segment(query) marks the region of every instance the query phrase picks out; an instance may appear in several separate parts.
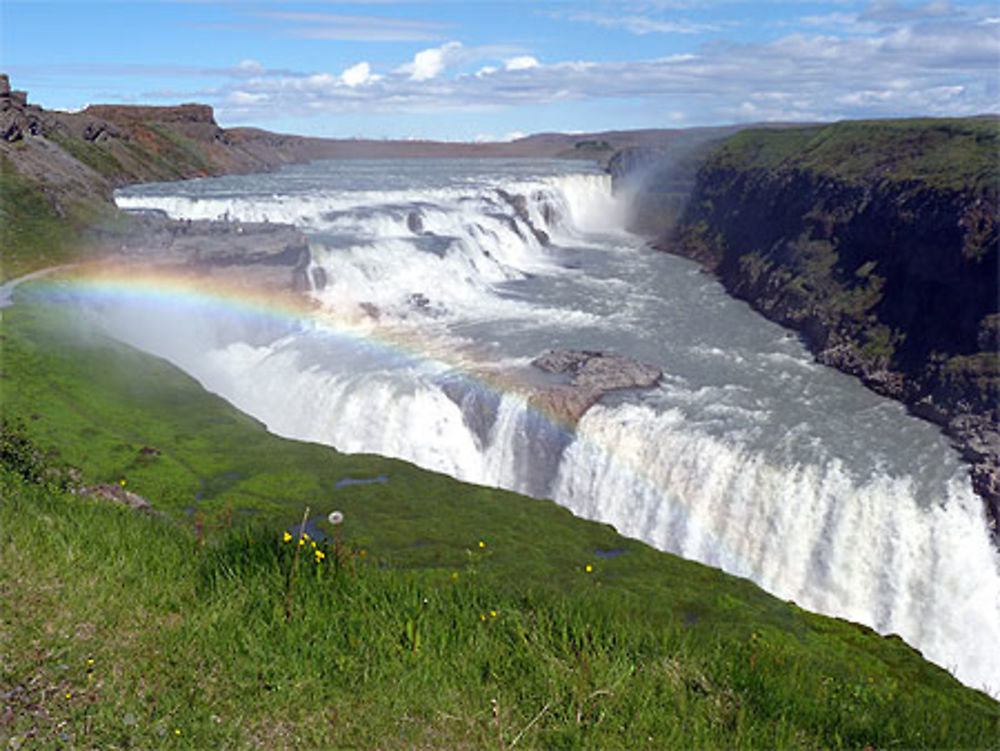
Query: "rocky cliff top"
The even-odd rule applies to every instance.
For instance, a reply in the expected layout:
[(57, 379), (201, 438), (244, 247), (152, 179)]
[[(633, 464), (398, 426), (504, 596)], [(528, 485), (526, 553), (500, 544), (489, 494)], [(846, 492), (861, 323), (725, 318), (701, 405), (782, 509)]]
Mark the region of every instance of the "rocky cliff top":
[(106, 120), (113, 122), (131, 124), (143, 122), (172, 123), (207, 123), (216, 125), (213, 108), (207, 105), (188, 103), (174, 106), (136, 106), (114, 105), (91, 105), (84, 109), (81, 114)]

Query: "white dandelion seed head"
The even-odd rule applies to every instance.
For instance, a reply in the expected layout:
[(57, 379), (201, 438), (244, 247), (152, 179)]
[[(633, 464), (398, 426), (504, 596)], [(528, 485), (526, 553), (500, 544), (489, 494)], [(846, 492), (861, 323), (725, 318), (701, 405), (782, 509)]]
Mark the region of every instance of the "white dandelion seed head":
[(330, 513), (328, 517), (329, 523), (336, 525), (342, 523), (344, 519), (344, 515), (340, 510), (335, 510)]

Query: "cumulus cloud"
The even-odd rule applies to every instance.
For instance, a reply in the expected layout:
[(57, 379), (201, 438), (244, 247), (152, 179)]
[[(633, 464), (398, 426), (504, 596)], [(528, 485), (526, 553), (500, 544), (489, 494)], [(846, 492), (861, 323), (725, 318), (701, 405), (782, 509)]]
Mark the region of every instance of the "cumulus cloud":
[[(270, 117), (277, 111), (295, 114), (356, 112), (377, 114), (482, 111), (565, 102), (629, 100), (661, 113), (663, 125), (768, 120), (829, 120), (842, 118), (917, 115), (967, 115), (1000, 110), (997, 57), (999, 25), (989, 10), (952, 17), (944, 16), (946, 4), (907, 5), (909, 13), (921, 16), (904, 22), (851, 24), (847, 15), (822, 28), (804, 26), (768, 40), (740, 44), (716, 40), (678, 53), (638, 60), (567, 60), (542, 62), (526, 50), (492, 47), (467, 47), (455, 40), (417, 52), (410, 61), (376, 70), (367, 62), (356, 63), (338, 73), (279, 74), (263, 69), (248, 77), (251, 66), (240, 63), (232, 68), (230, 84), (214, 96), (229, 114), (252, 121), (254, 117)], [(893, 9), (884, 3), (867, 9), (886, 15)]]
[(401, 66), (398, 70), (409, 75), (410, 79), (414, 81), (425, 81), (434, 78), (444, 71), (448, 65), (456, 62), (461, 58), (462, 44), (456, 41), (452, 41), (438, 47), (423, 50), (415, 54), (412, 62)]
[(263, 67), (259, 61), (251, 59), (244, 59), (235, 66), (235, 70), (241, 73), (256, 75), (263, 72)]
[(367, 62), (360, 62), (346, 69), (341, 73), (340, 80), (343, 84), (349, 87), (355, 87), (376, 82), (381, 79), (381, 76), (372, 74), (369, 63)]
[(238, 90), (231, 93), (228, 97), (228, 101), (233, 104), (239, 106), (254, 105), (266, 101), (268, 95), (260, 93), (252, 93)]

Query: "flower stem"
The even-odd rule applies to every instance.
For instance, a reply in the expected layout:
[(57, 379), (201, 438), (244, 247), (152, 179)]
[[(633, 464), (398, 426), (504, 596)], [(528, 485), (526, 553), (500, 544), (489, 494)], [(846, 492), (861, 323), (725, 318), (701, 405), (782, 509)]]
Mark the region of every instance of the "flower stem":
[(309, 512), (309, 507), (306, 507), (303, 516), (298, 537), (290, 580), (286, 605), (286, 620), (290, 621), (292, 613), (292, 607), (294, 587), (299, 557), (303, 539), (304, 531)]

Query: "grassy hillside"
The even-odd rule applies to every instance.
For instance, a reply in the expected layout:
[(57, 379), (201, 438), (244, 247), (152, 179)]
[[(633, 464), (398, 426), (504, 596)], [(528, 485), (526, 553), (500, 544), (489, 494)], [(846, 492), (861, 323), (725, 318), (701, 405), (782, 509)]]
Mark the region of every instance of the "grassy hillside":
[(995, 188), (1000, 178), (1000, 121), (994, 118), (928, 119), (913, 118), (904, 120), (849, 121), (828, 125), (780, 130), (764, 129), (747, 130), (730, 137), (713, 156), (712, 167), (730, 167), (742, 170), (763, 170), (774, 172), (805, 170), (851, 183), (881, 181), (902, 183), (918, 181), (931, 188), (949, 190)]
[[(581, 520), (553, 504), (468, 485), (394, 461), (275, 438), (169, 365), (81, 329), (60, 312), (25, 304), (4, 311), (1, 389), (4, 408), (0, 518), (0, 691), (8, 708), (0, 734), (33, 746), (448, 748), (988, 747), (1000, 741), (1000, 707), (981, 693), (969, 690), (897, 639), (879, 637), (867, 628), (810, 614), (764, 593), (751, 583), (621, 538), (606, 526)], [(80, 488), (100, 481), (121, 485), (151, 500), (159, 513), (145, 516), (85, 497)], [(307, 505), (318, 520), (296, 564), (295, 525)], [(336, 529), (322, 518), (335, 509), (346, 516)]]

